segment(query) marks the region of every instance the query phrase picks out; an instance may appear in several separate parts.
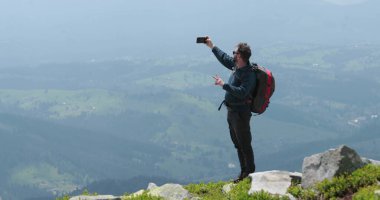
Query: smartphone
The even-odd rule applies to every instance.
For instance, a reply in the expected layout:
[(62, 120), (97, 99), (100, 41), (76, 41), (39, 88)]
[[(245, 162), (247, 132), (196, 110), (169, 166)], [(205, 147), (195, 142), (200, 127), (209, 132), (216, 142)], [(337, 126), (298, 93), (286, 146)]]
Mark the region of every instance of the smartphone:
[(207, 37), (197, 37), (196, 42), (197, 43), (206, 43)]

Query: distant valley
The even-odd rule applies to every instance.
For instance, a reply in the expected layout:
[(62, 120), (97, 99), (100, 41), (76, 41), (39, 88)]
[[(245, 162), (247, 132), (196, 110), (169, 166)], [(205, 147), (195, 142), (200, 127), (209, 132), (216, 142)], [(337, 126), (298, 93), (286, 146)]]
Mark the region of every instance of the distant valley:
[[(218, 112), (217, 108), (225, 93), (213, 84), (212, 75), (219, 74), (226, 80), (230, 72), (222, 67), (211, 55), (206, 57), (179, 57), (156, 59), (127, 58), (111, 60), (68, 63), (51, 63), (30, 67), (0, 68), (0, 157), (2, 163), (0, 167), (0, 196), (4, 199), (22, 199), (62, 194), (74, 191), (94, 182), (108, 180), (129, 180), (135, 177), (164, 177), (182, 182), (193, 182), (228, 179), (236, 175), (238, 163), (235, 151), (228, 134), (224, 109)], [(252, 119), (253, 143), (258, 170), (280, 169), (298, 172), (304, 156), (344, 143), (358, 150), (361, 155), (379, 160), (380, 136), (378, 136), (380, 107), (380, 46), (362, 44), (342, 46), (308, 46), (302, 45), (286, 46), (278, 45), (258, 49), (254, 57), (256, 62), (271, 69), (276, 79), (276, 90), (267, 112)]]

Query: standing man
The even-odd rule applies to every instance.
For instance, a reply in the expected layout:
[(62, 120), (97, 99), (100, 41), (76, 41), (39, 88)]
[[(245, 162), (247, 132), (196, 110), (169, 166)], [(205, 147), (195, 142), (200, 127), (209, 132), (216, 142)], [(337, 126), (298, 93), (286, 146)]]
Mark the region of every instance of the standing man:
[(209, 37), (206, 38), (206, 45), (213, 50), (212, 51), (221, 64), (233, 72), (229, 79), (228, 83), (226, 83), (217, 75), (214, 77), (215, 81), (215, 85), (221, 86), (226, 91), (224, 100), (221, 105), (225, 104), (228, 111), (227, 120), (232, 141), (237, 151), (241, 169), (241, 173), (234, 181), (235, 184), (242, 180), (255, 171), (254, 156), (251, 144), (252, 138), (250, 128), (250, 120), (252, 115), (250, 109), (250, 107), (246, 102), (249, 97), (251, 90), (256, 86), (256, 76), (255, 72), (251, 70), (251, 65), (249, 61), (251, 54), (250, 46), (246, 43), (239, 43), (233, 52), (233, 58), (214, 45)]

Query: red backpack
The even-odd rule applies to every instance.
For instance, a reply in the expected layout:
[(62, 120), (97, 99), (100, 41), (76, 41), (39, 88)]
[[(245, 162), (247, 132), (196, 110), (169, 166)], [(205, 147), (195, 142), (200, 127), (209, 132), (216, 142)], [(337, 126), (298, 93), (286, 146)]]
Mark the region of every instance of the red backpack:
[(275, 89), (275, 80), (273, 76), (271, 71), (263, 67), (256, 64), (252, 64), (252, 69), (256, 74), (256, 84), (255, 88), (252, 89), (251, 94), (251, 98), (247, 101), (250, 105), (251, 112), (259, 114), (261, 114), (265, 111), (268, 106), (270, 102), (270, 98), (272, 95)]

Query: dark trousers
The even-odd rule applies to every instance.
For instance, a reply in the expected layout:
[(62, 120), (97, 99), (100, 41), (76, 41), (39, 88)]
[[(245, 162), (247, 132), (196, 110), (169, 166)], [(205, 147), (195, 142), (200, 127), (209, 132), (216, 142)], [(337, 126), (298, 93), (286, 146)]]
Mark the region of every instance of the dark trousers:
[(252, 173), (255, 171), (254, 156), (251, 144), (252, 138), (250, 130), (250, 120), (252, 115), (250, 110), (242, 111), (235, 111), (228, 109), (227, 120), (229, 125), (230, 135), (234, 145), (237, 150), (239, 160), (241, 169), (241, 173)]

